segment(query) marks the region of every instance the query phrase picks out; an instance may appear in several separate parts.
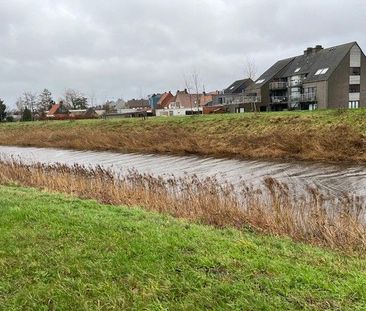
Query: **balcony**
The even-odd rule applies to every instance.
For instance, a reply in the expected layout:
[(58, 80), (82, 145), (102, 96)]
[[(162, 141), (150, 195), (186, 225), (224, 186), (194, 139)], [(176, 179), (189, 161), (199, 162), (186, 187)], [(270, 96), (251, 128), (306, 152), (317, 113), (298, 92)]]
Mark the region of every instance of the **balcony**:
[(288, 85), (288, 83), (286, 82), (271, 82), (269, 85), (270, 90), (283, 90), (287, 89)]
[(272, 96), (271, 99), (271, 103), (277, 104), (286, 103), (288, 102), (288, 98), (285, 96)]
[(300, 96), (300, 102), (313, 102), (317, 101), (317, 98), (316, 93), (305, 93)]
[(244, 96), (243, 98), (243, 102), (246, 103), (260, 103), (261, 101), (261, 97), (259, 96)]

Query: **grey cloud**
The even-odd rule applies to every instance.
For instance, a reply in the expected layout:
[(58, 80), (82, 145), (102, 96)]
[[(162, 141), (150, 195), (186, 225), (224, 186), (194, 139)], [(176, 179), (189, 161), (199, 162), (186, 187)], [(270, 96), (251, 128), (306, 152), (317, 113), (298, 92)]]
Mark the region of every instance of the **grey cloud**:
[(77, 0), (48, 1), (44, 0), (0, 1), (0, 38), (2, 45), (0, 52), (0, 95), (11, 105), (23, 91), (39, 91), (47, 86), (58, 99), (65, 88), (76, 88), (88, 95), (96, 96), (99, 102), (109, 98), (125, 97), (129, 98), (156, 92), (184, 88), (184, 76), (195, 70), (199, 72), (201, 80), (207, 90), (222, 89), (234, 80), (242, 77), (246, 56), (255, 59), (259, 73), (278, 59), (299, 54), (304, 48), (317, 44), (329, 46), (357, 40), (362, 47), (366, 47), (365, 26), (366, 1), (360, 0), (339, 0), (305, 1), (283, 0), (279, 1), (265, 0), (154, 0), (119, 1)]

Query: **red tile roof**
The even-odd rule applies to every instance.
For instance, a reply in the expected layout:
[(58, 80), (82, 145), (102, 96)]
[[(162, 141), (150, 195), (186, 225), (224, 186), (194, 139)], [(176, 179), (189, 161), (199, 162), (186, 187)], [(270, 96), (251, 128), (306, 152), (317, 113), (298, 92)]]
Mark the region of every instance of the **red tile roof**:
[(55, 114), (56, 114), (57, 110), (60, 108), (60, 104), (56, 104), (52, 105), (52, 106), (47, 115), (51, 116)]
[(170, 103), (174, 100), (174, 96), (170, 93), (172, 92), (167, 92), (163, 94), (157, 104), (158, 109), (163, 109), (169, 106)]

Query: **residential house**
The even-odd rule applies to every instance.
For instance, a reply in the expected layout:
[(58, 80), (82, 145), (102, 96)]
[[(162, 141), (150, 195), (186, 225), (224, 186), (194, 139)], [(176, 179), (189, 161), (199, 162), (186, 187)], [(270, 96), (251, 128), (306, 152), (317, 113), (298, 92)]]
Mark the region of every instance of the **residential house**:
[(216, 107), (216, 109), (223, 108), (222, 110), (233, 113), (239, 113), (245, 111), (245, 106), (243, 102), (243, 98), (244, 94), (248, 87), (254, 84), (253, 80), (249, 78), (246, 79), (238, 80), (233, 83), (227, 88), (214, 97), (213, 101), (210, 107)]
[(168, 92), (164, 92), (166, 93), (162, 94), (157, 104), (157, 109), (163, 109), (169, 107), (170, 104), (174, 99), (175, 98), (170, 91)]
[(243, 103), (247, 109), (261, 111), (273, 111), (291, 109), (311, 110), (315, 109), (342, 108), (353, 108), (366, 107), (366, 58), (356, 41), (345, 44), (328, 48), (318, 45), (313, 48), (307, 48), (302, 55), (281, 60), (277, 62), (260, 76), (256, 82), (245, 91)]
[(166, 98), (166, 104), (159, 107), (163, 109), (156, 109), (156, 116), (182, 116), (199, 114), (203, 114), (203, 107), (209, 102), (213, 101), (213, 94), (208, 93), (190, 94), (186, 89), (180, 92), (179, 89), (174, 97), (168, 94)]
[(150, 109), (149, 101), (145, 99), (133, 99), (128, 101), (127, 101), (125, 105), (125, 108), (128, 109), (145, 110)]
[(152, 110), (155, 110), (157, 107), (161, 97), (162, 97), (162, 94), (152, 94), (154, 95), (150, 95), (148, 99), (149, 105)]
[(98, 118), (99, 116), (95, 109), (91, 107), (92, 108), (82, 109), (69, 109), (66, 107), (61, 103), (57, 104), (54, 104), (48, 112), (46, 112), (46, 119), (60, 120), (71, 119), (89, 119)]
[(133, 99), (128, 101), (124, 104), (124, 108), (117, 109), (117, 113), (106, 113), (104, 117), (107, 118), (116, 118), (137, 117), (141, 117), (152, 116), (152, 109), (150, 108), (149, 101), (144, 99)]
[(61, 103), (57, 104), (54, 104), (48, 112), (46, 112), (46, 118), (49, 119), (59, 119), (68, 118), (70, 114), (69, 110)]

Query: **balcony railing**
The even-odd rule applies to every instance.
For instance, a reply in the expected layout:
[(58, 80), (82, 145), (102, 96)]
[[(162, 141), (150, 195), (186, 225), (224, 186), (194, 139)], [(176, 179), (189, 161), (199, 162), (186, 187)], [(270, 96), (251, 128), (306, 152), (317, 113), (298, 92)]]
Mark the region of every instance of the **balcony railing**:
[(259, 96), (244, 96), (243, 98), (243, 102), (246, 103), (257, 103), (261, 102), (261, 97)]
[(306, 94), (302, 94), (300, 98), (300, 101), (303, 102), (313, 102), (317, 101), (317, 97), (315, 93), (308, 93)]
[(288, 85), (288, 83), (286, 82), (272, 82), (269, 84), (269, 88), (272, 90), (280, 90), (287, 89)]
[(304, 94), (294, 95), (290, 96), (290, 101), (293, 102), (313, 102), (317, 101), (317, 97), (315, 93), (307, 93), (309, 94)]
[(272, 96), (271, 98), (271, 102), (274, 103), (286, 103), (288, 102), (288, 98), (285, 96)]

